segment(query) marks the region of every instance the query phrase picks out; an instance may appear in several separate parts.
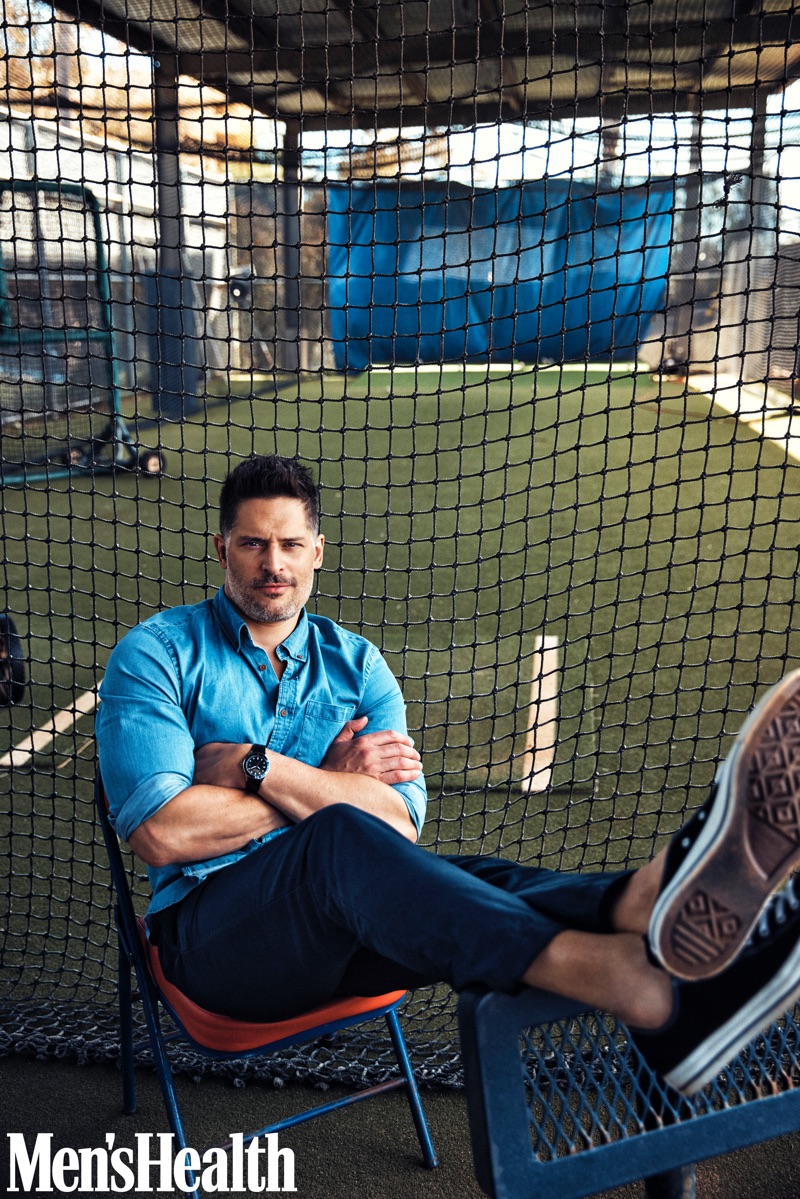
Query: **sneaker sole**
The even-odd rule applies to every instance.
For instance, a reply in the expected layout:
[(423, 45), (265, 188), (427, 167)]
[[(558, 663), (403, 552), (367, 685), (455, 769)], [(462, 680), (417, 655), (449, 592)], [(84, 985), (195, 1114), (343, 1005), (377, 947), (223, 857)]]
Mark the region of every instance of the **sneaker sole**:
[(731, 963), (745, 943), (771, 895), (800, 862), (800, 671), (795, 671), (770, 690), (748, 718), (720, 772), (717, 801), (712, 804), (707, 821), (688, 856), (655, 902), (650, 924), (650, 946), (668, 972), (689, 982), (714, 976)]
[(780, 969), (760, 992), (756, 995), (725, 1024), (716, 1030), (664, 1076), (668, 1084), (690, 1098), (716, 1077), (722, 1069), (732, 1061), (743, 1048), (775, 1020), (788, 1012), (800, 994), (800, 941)]

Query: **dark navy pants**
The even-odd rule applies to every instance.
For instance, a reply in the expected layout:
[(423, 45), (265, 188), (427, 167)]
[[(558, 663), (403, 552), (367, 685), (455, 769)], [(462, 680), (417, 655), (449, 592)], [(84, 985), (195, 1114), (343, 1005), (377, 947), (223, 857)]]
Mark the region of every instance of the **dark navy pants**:
[(165, 975), (205, 1009), (243, 1019), (271, 1021), (289, 1017), (341, 995), (369, 995), (445, 981), (457, 990), (474, 983), (513, 994), (531, 960), (564, 928), (609, 932), (607, 911), (619, 874), (567, 874), (483, 856), (440, 856), (412, 844), (382, 821), (349, 805), (334, 805), (321, 810), (231, 866), (212, 874), (183, 900), (152, 918)]

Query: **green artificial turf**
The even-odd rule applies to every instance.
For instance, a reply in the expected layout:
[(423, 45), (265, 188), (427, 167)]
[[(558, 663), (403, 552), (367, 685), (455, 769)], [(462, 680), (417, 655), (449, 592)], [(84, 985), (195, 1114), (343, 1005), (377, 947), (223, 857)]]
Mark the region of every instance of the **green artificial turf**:
[[(160, 444), (168, 457), (167, 474), (159, 480), (124, 471), (3, 489), (5, 599), (31, 654), (32, 701), (10, 711), (0, 753), (98, 681), (111, 648), (128, 627), (162, 607), (202, 599), (221, 578), (209, 551), (220, 481), (232, 463), (252, 451), (296, 454), (321, 467), (327, 548), (315, 607), (378, 643), (404, 686), (411, 727), (424, 755), (432, 805), (425, 840), (448, 850), (497, 850), (568, 868), (641, 862), (703, 797), (717, 758), (760, 690), (800, 660), (796, 613), (798, 470), (782, 449), (713, 407), (710, 399), (629, 371), (557, 369), (486, 373), (445, 367), (440, 371), (374, 370), (357, 377), (307, 375), (274, 389), (272, 381), (210, 407), (205, 420), (141, 428), (141, 444)], [(33, 771), (6, 774), (10, 855), (0, 868), (11, 900), (5, 967), (22, 969), (36, 943), (54, 971), (91, 973), (83, 940), (93, 905), (107, 902), (106, 877), (91, 821), (91, 716), (36, 758)], [(552, 788), (545, 795), (519, 793), (536, 637), (557, 636), (563, 652), (557, 753)], [(93, 930), (96, 973), (101, 974), (107, 930)]]

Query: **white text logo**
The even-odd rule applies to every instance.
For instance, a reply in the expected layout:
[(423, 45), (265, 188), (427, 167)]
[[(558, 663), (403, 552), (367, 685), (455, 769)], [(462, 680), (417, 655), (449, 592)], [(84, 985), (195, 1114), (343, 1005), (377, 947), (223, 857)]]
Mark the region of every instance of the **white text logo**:
[(29, 1194), (103, 1192), (149, 1194), (177, 1189), (188, 1194), (199, 1186), (206, 1193), (295, 1192), (294, 1153), (290, 1148), (279, 1148), (277, 1133), (254, 1138), (246, 1145), (243, 1133), (232, 1134), (229, 1151), (216, 1146), (201, 1153), (191, 1148), (175, 1150), (173, 1134), (136, 1133), (136, 1146), (115, 1146), (115, 1133), (106, 1134), (104, 1146), (88, 1148), (63, 1148), (52, 1151), (52, 1133), (38, 1133), (30, 1153), (22, 1133), (7, 1133), (10, 1146), (10, 1173), (8, 1191)]

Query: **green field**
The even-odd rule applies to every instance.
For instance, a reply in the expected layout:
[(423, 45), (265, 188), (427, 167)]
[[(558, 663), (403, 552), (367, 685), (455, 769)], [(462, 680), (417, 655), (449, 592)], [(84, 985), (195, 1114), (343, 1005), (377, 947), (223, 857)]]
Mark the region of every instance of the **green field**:
[[(128, 627), (163, 606), (200, 599), (220, 582), (208, 550), (220, 481), (231, 463), (252, 450), (296, 454), (321, 465), (327, 546), (316, 606), (381, 645), (405, 689), (411, 726), (424, 754), (432, 799), (427, 838), (447, 848), (496, 849), (570, 867), (643, 860), (687, 808), (701, 803), (717, 758), (760, 690), (800, 660), (796, 597), (800, 474), (783, 450), (678, 385), (659, 385), (646, 375), (550, 368), (512, 372), (377, 370), (355, 378), (310, 376), (274, 395), (244, 397), (210, 409), (206, 421), (162, 427), (168, 474), (159, 480), (124, 472), (3, 490), (6, 608), (13, 613), (32, 655), (32, 702), (10, 711), (1, 753), (97, 682), (112, 646)], [(78, 934), (108, 893), (93, 871), (91, 716), (34, 759), (33, 770), (7, 773), (12, 856), (3, 871), (11, 897), (6, 966), (20, 961), (23, 936), (32, 933), (65, 968), (82, 967)], [(564, 657), (554, 786), (546, 796), (519, 794), (534, 640), (543, 633), (559, 638)], [(99, 973), (106, 930), (93, 929)], [(155, 429), (140, 436), (154, 445)]]

